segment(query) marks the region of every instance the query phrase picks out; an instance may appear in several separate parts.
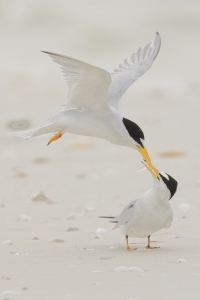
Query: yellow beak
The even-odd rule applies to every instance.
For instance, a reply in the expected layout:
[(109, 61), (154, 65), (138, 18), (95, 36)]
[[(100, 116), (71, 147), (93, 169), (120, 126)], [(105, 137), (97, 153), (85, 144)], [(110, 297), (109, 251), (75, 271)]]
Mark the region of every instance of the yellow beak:
[(146, 149), (147, 148), (144, 148), (140, 146), (137, 145), (138, 150), (142, 156), (145, 161), (149, 164), (152, 165), (150, 157)]
[(144, 160), (143, 164), (145, 165), (145, 166), (153, 176), (159, 180), (160, 180), (159, 175), (159, 170), (158, 170), (153, 166), (149, 155), (146, 148), (140, 147), (142, 146), (137, 146), (138, 150), (142, 156)]
[(160, 179), (159, 174), (159, 170), (157, 169), (152, 165), (150, 165), (146, 162), (142, 162), (147, 169), (153, 176), (154, 177), (158, 179), (159, 181)]

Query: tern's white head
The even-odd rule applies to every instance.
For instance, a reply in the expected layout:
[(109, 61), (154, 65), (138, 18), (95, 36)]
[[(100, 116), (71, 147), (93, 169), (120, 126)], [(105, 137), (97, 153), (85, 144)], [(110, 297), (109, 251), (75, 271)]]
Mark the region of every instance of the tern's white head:
[(159, 172), (156, 168), (151, 166), (146, 162), (144, 164), (153, 177), (153, 181), (154, 187), (155, 189), (162, 201), (166, 202), (172, 198), (176, 192), (178, 184), (178, 182), (172, 177), (166, 173), (162, 172)]

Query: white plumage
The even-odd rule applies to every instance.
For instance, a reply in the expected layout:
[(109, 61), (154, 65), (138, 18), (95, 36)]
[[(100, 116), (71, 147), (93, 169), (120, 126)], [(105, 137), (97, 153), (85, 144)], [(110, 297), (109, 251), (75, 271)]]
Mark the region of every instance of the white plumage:
[(139, 48), (137, 52), (132, 54), (130, 58), (126, 58), (111, 74), (112, 79), (112, 83), (109, 88), (108, 99), (109, 104), (114, 107), (117, 108), (120, 100), (123, 95), (132, 83), (138, 79), (141, 76), (148, 70), (149, 70), (158, 53), (160, 49), (161, 43), (160, 35), (157, 32), (155, 39), (150, 43), (146, 45), (143, 49)]
[(131, 250), (128, 244), (128, 236), (143, 238), (148, 236), (148, 243), (147, 248), (152, 248), (150, 245), (150, 236), (157, 231), (164, 228), (168, 228), (171, 224), (173, 217), (173, 212), (171, 208), (169, 200), (172, 198), (176, 191), (178, 184), (176, 180), (169, 175), (163, 172), (158, 172), (158, 174), (152, 172), (151, 166), (146, 163), (144, 164), (151, 173), (152, 173), (153, 177), (153, 187), (137, 199), (129, 203), (124, 209), (118, 217), (112, 218), (111, 222), (116, 224), (114, 228), (121, 228), (122, 231), (126, 238), (127, 244), (127, 249)]
[(141, 48), (129, 58), (125, 59), (111, 74), (102, 69), (69, 57), (49, 52), (44, 52), (51, 56), (56, 63), (60, 64), (67, 84), (68, 89), (66, 103), (64, 109), (59, 113), (47, 119), (37, 128), (30, 130), (13, 133), (25, 139), (29, 139), (51, 133), (56, 133), (49, 141), (48, 144), (58, 139), (66, 132), (77, 134), (102, 138), (112, 143), (137, 149), (146, 161), (151, 163), (148, 153), (144, 145), (144, 134), (138, 125), (133, 122), (122, 117), (118, 110), (118, 104), (122, 96), (131, 84), (147, 71), (151, 66), (159, 51), (161, 42), (158, 32), (153, 41), (145, 46), (143, 50)]

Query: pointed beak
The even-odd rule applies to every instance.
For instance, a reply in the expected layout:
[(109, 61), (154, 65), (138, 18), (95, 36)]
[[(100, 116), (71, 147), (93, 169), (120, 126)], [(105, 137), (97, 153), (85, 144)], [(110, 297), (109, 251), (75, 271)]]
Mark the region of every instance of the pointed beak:
[(142, 156), (144, 160), (144, 162), (142, 162), (152, 175), (159, 180), (160, 180), (159, 174), (159, 170), (155, 168), (152, 164), (151, 160), (146, 148), (145, 147), (137, 146), (138, 151), (139, 151)]
[(146, 162), (150, 165), (152, 165), (150, 157), (145, 147), (140, 147), (142, 146), (137, 145), (137, 148), (140, 153), (142, 156), (145, 162)]
[(147, 169), (152, 175), (153, 177), (158, 179), (159, 181), (160, 179), (159, 174), (159, 170), (155, 168), (151, 163), (151, 165), (145, 161), (142, 161), (142, 162)]

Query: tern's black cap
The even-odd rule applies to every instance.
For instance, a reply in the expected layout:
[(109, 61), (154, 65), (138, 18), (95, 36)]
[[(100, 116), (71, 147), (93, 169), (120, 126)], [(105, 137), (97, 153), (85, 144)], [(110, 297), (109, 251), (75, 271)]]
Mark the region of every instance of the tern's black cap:
[(144, 140), (144, 134), (140, 127), (135, 123), (125, 118), (123, 118), (123, 123), (127, 130), (129, 134), (140, 146), (144, 148), (144, 145), (142, 144), (141, 139)]
[(173, 197), (176, 192), (178, 184), (178, 182), (176, 180), (166, 173), (165, 173), (168, 177), (170, 179), (168, 179), (160, 173), (159, 174), (159, 175), (162, 179), (163, 181), (166, 185), (169, 190), (171, 195), (170, 200)]

